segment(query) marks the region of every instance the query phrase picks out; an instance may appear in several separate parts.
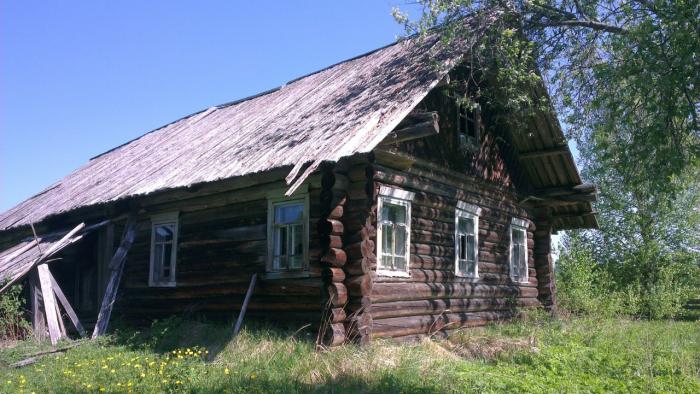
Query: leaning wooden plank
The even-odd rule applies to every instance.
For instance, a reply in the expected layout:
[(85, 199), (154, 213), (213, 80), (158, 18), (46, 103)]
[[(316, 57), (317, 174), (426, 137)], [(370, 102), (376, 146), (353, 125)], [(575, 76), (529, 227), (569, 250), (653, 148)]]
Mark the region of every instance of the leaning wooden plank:
[(68, 350), (81, 345), (86, 342), (77, 342), (65, 347), (51, 350), (38, 352), (22, 360), (12, 364), (10, 366), (14, 368), (18, 368), (36, 363), (40, 357), (52, 354), (65, 352)]
[[(85, 227), (85, 223), (80, 223), (49, 248), (45, 251), (22, 271), (14, 277), (0, 289), (0, 294), (4, 293), (9, 288), (31, 271), (33, 267), (52, 256), (52, 255), (74, 242), (80, 240), (83, 236), (79, 236), (72, 238), (76, 233)], [(34, 246), (39, 247), (38, 243)]]
[(56, 345), (61, 336), (60, 328), (56, 311), (56, 304), (49, 274), (47, 264), (39, 264), (37, 268), (42, 295), (44, 308), (47, 320), (51, 344), (54, 346)]
[(46, 329), (47, 331), (45, 316), (42, 309), (41, 291), (39, 281), (38, 274), (36, 270), (30, 274), (28, 284), (29, 284), (31, 308), (32, 312), (32, 328), (35, 338), (40, 341), (44, 340), (46, 336)]
[(92, 336), (92, 339), (102, 335), (106, 332), (109, 322), (123, 270), (124, 263), (128, 252), (134, 239), (136, 232), (136, 213), (131, 213), (128, 218), (120, 244), (109, 264), (109, 281), (106, 287), (98, 317)]
[(239, 332), (246, 312), (250, 298), (251, 298), (256, 283), (257, 277), (257, 273), (253, 274), (249, 287), (246, 293), (242, 307), (234, 328), (233, 334), (234, 338)]
[(62, 290), (53, 276), (49, 270), (49, 274), (53, 288), (54, 292), (60, 303), (63, 307), (70, 319), (76, 329), (81, 337), (85, 337), (86, 333), (82, 325), (79, 320), (77, 315), (72, 307), (68, 301)]

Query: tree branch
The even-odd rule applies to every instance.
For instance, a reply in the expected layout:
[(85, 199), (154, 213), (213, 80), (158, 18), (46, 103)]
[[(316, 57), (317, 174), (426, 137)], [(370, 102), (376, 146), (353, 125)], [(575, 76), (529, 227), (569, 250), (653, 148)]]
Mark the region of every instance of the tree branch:
[(549, 20), (541, 22), (536, 21), (532, 21), (529, 23), (544, 27), (564, 27), (568, 26), (575, 27), (583, 27), (598, 31), (619, 34), (625, 34), (629, 32), (621, 27), (591, 20), (567, 19), (565, 20)]

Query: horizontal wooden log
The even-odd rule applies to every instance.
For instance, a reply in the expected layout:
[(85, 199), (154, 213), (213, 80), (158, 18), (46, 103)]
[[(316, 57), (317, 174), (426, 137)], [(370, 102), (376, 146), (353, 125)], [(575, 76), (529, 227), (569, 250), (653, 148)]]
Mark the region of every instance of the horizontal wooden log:
[(346, 253), (343, 249), (337, 248), (330, 248), (326, 254), (321, 258), (321, 262), (328, 264), (335, 267), (342, 267), (346, 263), (347, 259)]
[(451, 283), (453, 284), (411, 282), (407, 283), (383, 283), (379, 282), (373, 284), (372, 295), (372, 303), (391, 301), (448, 298), (467, 298), (474, 297), (478, 298), (493, 297), (510, 297), (533, 298), (537, 297), (537, 289), (530, 287), (493, 285), (466, 283)]
[(338, 346), (344, 343), (346, 338), (345, 333), (345, 326), (341, 323), (335, 323), (327, 326), (324, 336), (324, 345), (331, 347)]
[(348, 296), (347, 289), (344, 284), (335, 282), (327, 286), (328, 296), (329, 294), (329, 300), (332, 305), (336, 307), (341, 307), (345, 305), (348, 300)]
[(514, 308), (519, 308), (536, 307), (541, 305), (537, 299), (533, 298), (520, 299), (492, 298), (472, 298), (470, 299), (448, 299), (426, 300), (404, 301), (381, 303), (373, 303), (371, 311), (373, 319), (380, 319), (392, 317), (428, 315), (437, 315), (450, 312), (454, 313), (463, 312), (489, 311), (506, 310)]
[(325, 267), (322, 272), (323, 278), (328, 282), (343, 282), (346, 277), (345, 273), (342, 268), (332, 267)]
[(356, 276), (350, 277), (346, 279), (345, 284), (351, 296), (367, 296), (371, 295), (372, 285), (372, 279), (371, 275), (367, 274), (366, 275)]
[(384, 140), (379, 145), (390, 145), (435, 135), (439, 134), (439, 127), (436, 114), (434, 118), (429, 120), (420, 122), (413, 125), (408, 125), (402, 128), (390, 132)]
[(372, 338), (381, 337), (397, 337), (418, 334), (432, 334), (439, 331), (447, 329), (453, 329), (461, 327), (469, 327), (482, 326), (492, 321), (509, 319), (518, 316), (518, 313), (507, 311), (499, 312), (450, 313), (436, 315), (418, 316), (378, 319), (373, 319)]
[(341, 307), (337, 308), (334, 308), (330, 309), (329, 314), (330, 314), (329, 319), (331, 323), (340, 323), (345, 321), (347, 317), (345, 310)]

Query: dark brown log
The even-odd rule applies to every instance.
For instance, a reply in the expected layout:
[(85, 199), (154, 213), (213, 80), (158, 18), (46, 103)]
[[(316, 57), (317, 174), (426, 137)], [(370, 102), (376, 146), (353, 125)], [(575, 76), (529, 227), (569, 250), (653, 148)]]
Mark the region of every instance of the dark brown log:
[(373, 303), (371, 313), (374, 319), (379, 319), (393, 317), (428, 315), (438, 315), (449, 312), (455, 313), (464, 312), (489, 311), (496, 310), (507, 310), (515, 308), (535, 307), (541, 305), (539, 301), (533, 298), (521, 299), (491, 298), (472, 298), (470, 299), (448, 299), (428, 300), (402, 301), (382, 303)]
[(341, 249), (337, 248), (330, 248), (326, 254), (321, 258), (321, 261), (335, 267), (342, 267), (347, 262), (347, 257), (345, 251)]
[(374, 319), (373, 324), (372, 337), (376, 337), (387, 336), (394, 337), (418, 334), (426, 334), (430, 335), (442, 330), (463, 327), (468, 327), (481, 326), (491, 321), (501, 320), (515, 317), (519, 314), (509, 311), (503, 311), (501, 312), (448, 313), (433, 315), (404, 317), (381, 319)]
[(332, 308), (330, 311), (330, 321), (333, 323), (340, 323), (345, 321), (347, 316), (345, 311), (344, 308), (340, 307), (341, 308)]
[(340, 283), (333, 283), (328, 285), (327, 289), (329, 296), (330, 301), (333, 306), (340, 307), (344, 306), (348, 300), (348, 295), (347, 290), (344, 284)]
[(533, 298), (537, 297), (538, 289), (530, 287), (493, 285), (466, 283), (443, 284), (441, 283), (407, 283), (375, 283), (372, 292), (372, 303), (379, 302), (426, 299), (451, 298), (467, 298), (474, 297), (478, 298), (491, 297), (512, 297)]
[(345, 272), (342, 268), (332, 267), (327, 267), (323, 269), (322, 275), (327, 283), (336, 282), (343, 282), (346, 277)]
[(331, 347), (338, 346), (344, 343), (346, 338), (344, 325), (341, 323), (335, 323), (327, 326), (323, 341), (326, 346)]
[(352, 296), (367, 296), (371, 295), (372, 285), (373, 281), (371, 276), (367, 274), (367, 275), (356, 276), (347, 278), (345, 283), (349, 293)]

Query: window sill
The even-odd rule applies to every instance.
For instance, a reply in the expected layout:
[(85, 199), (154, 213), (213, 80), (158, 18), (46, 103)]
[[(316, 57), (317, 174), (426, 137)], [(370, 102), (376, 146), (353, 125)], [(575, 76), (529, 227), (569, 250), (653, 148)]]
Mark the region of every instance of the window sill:
[(151, 282), (149, 283), (149, 287), (156, 288), (172, 288), (176, 287), (176, 282), (175, 282), (155, 283)]
[(266, 272), (260, 275), (263, 280), (287, 279), (300, 278), (320, 277), (322, 275), (308, 271), (292, 271), (290, 272)]
[(454, 275), (457, 276), (455, 277), (463, 281), (471, 282), (475, 282), (479, 281), (479, 279), (478, 275), (462, 274), (458, 273)]
[(402, 271), (382, 270), (377, 270), (376, 272), (378, 276), (389, 277), (404, 277), (408, 278), (410, 277), (410, 273), (408, 272)]
[(519, 280), (511, 277), (512, 278), (510, 278), (513, 283), (524, 285), (522, 284), (529, 284), (529, 278), (527, 278), (523, 280)]

